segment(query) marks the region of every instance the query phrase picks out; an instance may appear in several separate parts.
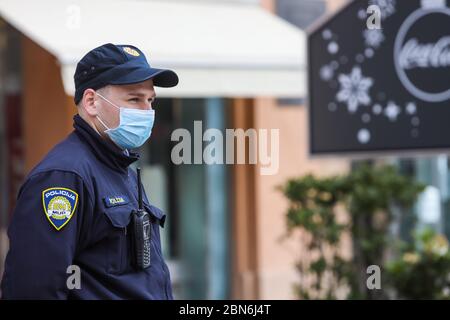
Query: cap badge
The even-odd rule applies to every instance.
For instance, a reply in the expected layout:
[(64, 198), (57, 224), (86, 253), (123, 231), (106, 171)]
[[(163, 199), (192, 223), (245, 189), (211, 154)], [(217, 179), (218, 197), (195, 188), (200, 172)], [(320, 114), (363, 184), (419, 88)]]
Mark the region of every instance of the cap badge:
[(129, 47), (123, 47), (123, 51), (124, 51), (129, 54), (133, 56), (138, 56), (140, 55), (138, 51)]

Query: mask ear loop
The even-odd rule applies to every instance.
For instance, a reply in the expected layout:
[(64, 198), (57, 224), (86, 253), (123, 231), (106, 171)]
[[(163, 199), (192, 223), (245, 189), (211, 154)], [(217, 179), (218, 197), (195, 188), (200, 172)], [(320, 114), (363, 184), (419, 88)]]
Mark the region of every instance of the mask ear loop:
[(103, 99), (115, 107), (120, 110), (121, 108), (112, 102), (110, 101), (106, 98), (100, 94), (96, 92), (97, 96), (98, 95)]
[(101, 119), (98, 115), (96, 117), (99, 121), (107, 130), (112, 130), (107, 126), (106, 125)]
[[(121, 108), (117, 106), (106, 98), (97, 92), (95, 92), (96, 94), (109, 103), (113, 106), (120, 110)], [(111, 130), (100, 118), (98, 115), (96, 117), (99, 121), (107, 130)]]

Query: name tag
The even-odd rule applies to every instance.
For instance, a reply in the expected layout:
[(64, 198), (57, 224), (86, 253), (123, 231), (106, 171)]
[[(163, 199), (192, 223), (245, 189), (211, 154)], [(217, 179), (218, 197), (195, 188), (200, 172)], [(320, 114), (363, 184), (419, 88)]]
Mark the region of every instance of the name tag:
[(123, 205), (124, 205), (130, 202), (126, 196), (113, 196), (111, 197), (107, 197), (103, 198), (104, 202), (106, 207), (111, 207)]

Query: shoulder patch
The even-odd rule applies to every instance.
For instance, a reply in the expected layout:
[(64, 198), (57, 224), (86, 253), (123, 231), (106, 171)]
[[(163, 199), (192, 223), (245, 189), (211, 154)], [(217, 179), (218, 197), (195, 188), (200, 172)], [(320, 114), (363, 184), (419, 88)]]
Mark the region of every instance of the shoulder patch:
[(42, 191), (42, 200), (45, 214), (47, 218), (54, 228), (59, 231), (63, 227), (67, 224), (72, 217), (76, 209), (78, 201), (78, 194), (74, 191), (70, 189), (61, 187), (53, 187)]

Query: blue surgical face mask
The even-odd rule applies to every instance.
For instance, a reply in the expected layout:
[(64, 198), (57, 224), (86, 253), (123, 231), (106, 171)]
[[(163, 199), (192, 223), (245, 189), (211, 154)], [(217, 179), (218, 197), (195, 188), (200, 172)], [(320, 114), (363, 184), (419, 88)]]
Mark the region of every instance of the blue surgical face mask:
[(113, 106), (119, 109), (120, 115), (120, 123), (116, 128), (110, 129), (97, 115), (97, 118), (107, 130), (104, 131), (115, 144), (124, 149), (134, 149), (142, 146), (149, 137), (150, 137), (155, 117), (155, 111), (152, 109), (146, 110), (142, 110), (123, 107), (119, 107), (98, 93), (97, 93), (100, 97)]

